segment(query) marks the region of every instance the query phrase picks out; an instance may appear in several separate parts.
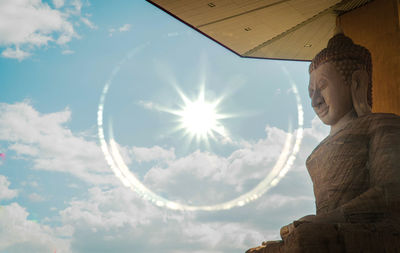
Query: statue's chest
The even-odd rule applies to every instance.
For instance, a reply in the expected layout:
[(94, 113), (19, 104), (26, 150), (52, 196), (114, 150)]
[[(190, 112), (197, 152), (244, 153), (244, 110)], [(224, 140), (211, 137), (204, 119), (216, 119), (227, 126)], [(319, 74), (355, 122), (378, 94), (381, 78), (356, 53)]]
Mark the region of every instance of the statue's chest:
[(368, 148), (369, 138), (364, 134), (356, 134), (349, 131), (343, 131), (332, 137), (329, 137), (318, 146), (312, 153), (307, 160), (307, 167), (314, 185), (314, 192), (316, 199), (317, 209), (331, 210), (352, 199), (362, 193), (369, 186), (368, 155)]

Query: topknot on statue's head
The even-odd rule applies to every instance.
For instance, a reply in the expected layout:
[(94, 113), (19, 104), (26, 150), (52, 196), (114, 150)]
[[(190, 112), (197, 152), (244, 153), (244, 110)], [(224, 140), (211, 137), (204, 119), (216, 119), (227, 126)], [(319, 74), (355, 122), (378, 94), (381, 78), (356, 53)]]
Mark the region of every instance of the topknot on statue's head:
[(355, 70), (362, 69), (367, 71), (369, 77), (368, 92), (368, 104), (372, 107), (372, 68), (371, 55), (368, 49), (362, 46), (353, 43), (353, 41), (342, 33), (334, 35), (328, 42), (327, 48), (325, 48), (316, 55), (312, 61), (309, 67), (309, 73), (316, 69), (321, 65), (327, 62), (332, 62), (343, 77), (346, 84), (350, 84), (351, 82), (352, 74)]
[(309, 68), (310, 73), (319, 66), (325, 62), (334, 61), (349, 60), (354, 61), (365, 66), (368, 73), (372, 72), (371, 55), (369, 50), (359, 45), (353, 43), (353, 41), (342, 33), (339, 33), (330, 39), (328, 43), (327, 47), (315, 56)]

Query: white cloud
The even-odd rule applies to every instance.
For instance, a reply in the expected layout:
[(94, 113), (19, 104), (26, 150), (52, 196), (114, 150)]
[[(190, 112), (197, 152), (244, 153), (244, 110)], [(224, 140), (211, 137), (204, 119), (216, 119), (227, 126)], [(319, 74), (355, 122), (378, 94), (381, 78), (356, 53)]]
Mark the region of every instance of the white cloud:
[[(304, 141), (294, 167), (278, 185), (257, 201), (241, 208), (218, 212), (177, 212), (159, 208), (139, 198), (135, 192), (121, 186), (108, 185), (108, 190), (101, 186), (91, 187), (87, 198), (71, 200), (66, 208), (62, 208), (55, 220), (62, 223), (61, 227), (51, 227), (28, 220), (28, 212), (16, 203), (3, 207), (0, 217), (0, 252), (14, 252), (16, 248), (31, 252), (69, 252), (80, 253), (105, 251), (127, 253), (134, 248), (139, 252), (158, 252), (173, 253), (190, 251), (219, 253), (226, 252), (243, 252), (248, 248), (258, 245), (264, 240), (278, 239), (280, 227), (311, 212), (314, 204), (310, 182), (304, 163), (310, 152), (327, 131), (318, 120), (313, 119), (312, 128), (304, 129)], [(266, 138), (253, 143), (244, 143), (242, 147), (226, 157), (222, 157), (209, 153), (197, 151), (187, 156), (177, 158), (173, 149), (164, 149), (158, 146), (150, 148), (125, 148), (124, 152), (136, 155), (136, 160), (145, 161), (159, 161), (166, 164), (167, 168), (154, 167), (148, 175), (152, 189), (160, 190), (159, 183), (167, 193), (184, 192), (183, 201), (187, 202), (200, 191), (200, 195), (208, 201), (222, 199), (229, 190), (226, 186), (236, 187), (244, 181), (263, 177), (262, 168), (257, 166), (273, 164), (283, 144), (286, 132), (272, 127), (266, 127)], [(8, 150), (32, 159), (33, 168), (37, 169), (70, 173), (83, 180), (97, 184), (113, 182), (98, 145), (93, 141), (89, 141), (80, 134), (74, 133), (66, 126), (71, 119), (70, 109), (42, 115), (28, 103), (16, 104), (0, 104), (0, 139), (9, 142)], [(9, 181), (0, 178), (0, 194), (7, 192)], [(9, 230), (10, 224), (17, 224)]]
[[(8, 188), (10, 184), (10, 183), (6, 177), (2, 175), (0, 175), (0, 200), (2, 200), (11, 199), (16, 197), (18, 193), (17, 190), (12, 190)], [(1, 209), (0, 211), (1, 213)]]
[(37, 182), (35, 181), (31, 181), (29, 184), (33, 187), (38, 187), (39, 186)]
[(111, 28), (107, 31), (109, 32), (109, 36), (112, 37), (113, 33), (117, 30), (113, 29), (115, 28)]
[(131, 28), (131, 24), (125, 24), (120, 27), (116, 28), (111, 28), (108, 30), (109, 34), (110, 37), (114, 35), (113, 34), (117, 31), (122, 32), (126, 32), (130, 30)]
[[(80, 253), (105, 251), (124, 253), (131, 252), (133, 247), (139, 252), (163, 252), (168, 253), (183, 252), (193, 248), (195, 252), (241, 252), (251, 245), (255, 245), (265, 239), (264, 235), (273, 232), (261, 233), (245, 222), (238, 222), (210, 221), (199, 219), (196, 213), (181, 213), (161, 209), (137, 197), (135, 193), (126, 188), (118, 187), (106, 190), (98, 187), (89, 189), (88, 199), (72, 200), (67, 208), (59, 212), (60, 217), (55, 218), (62, 224), (58, 226), (50, 226), (28, 219), (29, 213), (16, 202), (0, 208), (0, 252), (49, 252)], [(50, 218), (45, 218), (44, 221), (51, 222)], [(52, 206), (51, 210), (58, 210)]]
[[(266, 127), (266, 138), (253, 143), (245, 143), (226, 157), (207, 152), (196, 151), (183, 157), (176, 157), (173, 149), (166, 149), (156, 146), (150, 149), (137, 147), (132, 149), (136, 151), (131, 158), (139, 162), (146, 161), (153, 161), (157, 162), (144, 175), (144, 184), (160, 194), (165, 195), (172, 199), (191, 204), (205, 204), (216, 203), (231, 199), (250, 190), (266, 176), (274, 165), (283, 147), (286, 135), (285, 131), (272, 127)], [(305, 160), (319, 142), (328, 134), (329, 128), (323, 125), (319, 119), (313, 118), (311, 128), (304, 129), (304, 136), (301, 148), (291, 170), (299, 172), (306, 173)]]
[[(245, 225), (245, 223), (240, 224), (238, 223), (227, 223), (215, 222), (203, 223), (193, 222), (188, 224), (183, 227), (183, 232), (184, 236), (188, 238), (187, 242), (192, 243), (201, 243), (208, 246), (210, 249), (217, 248), (222, 249), (228, 246), (237, 249), (243, 249), (243, 253), (246, 249), (247, 243), (249, 243), (245, 241), (253, 241), (254, 244), (258, 244), (260, 240), (261, 242), (264, 238), (262, 234)], [(227, 252), (220, 250), (216, 252)]]
[(125, 32), (130, 30), (131, 26), (130, 24), (125, 24), (117, 29), (121, 32)]
[(303, 140), (300, 148), (300, 152), (297, 154), (297, 158), (294, 163), (292, 170), (305, 170), (305, 162), (307, 158), (311, 153), (316, 146), (329, 134), (329, 127), (323, 124), (319, 118), (316, 115), (311, 122), (311, 127), (304, 129), (303, 134)]
[[(28, 219), (29, 213), (17, 203), (10, 203), (12, 204), (0, 206), (0, 252), (29, 252), (36, 253), (49, 252), (70, 253), (69, 245), (70, 243), (68, 239), (60, 239), (60, 237), (70, 237), (73, 231), (71, 226), (52, 227), (41, 224)], [(6, 177), (0, 174), (0, 200), (13, 198), (17, 196), (17, 191), (8, 188), (10, 184)]]
[(45, 201), (45, 198), (42, 196), (36, 193), (32, 193), (28, 195), (29, 200), (32, 202), (41, 202)]
[(20, 61), (30, 56), (31, 54), (22, 50), (21, 50), (17, 45), (15, 49), (10, 48), (6, 48), (2, 53), (2, 56), (6, 58), (10, 58), (20, 60)]
[(311, 196), (313, 195), (299, 196), (292, 196), (280, 194), (268, 194), (264, 199), (264, 201), (257, 203), (257, 209), (264, 210), (268, 208), (272, 209), (270, 208), (279, 209), (290, 204), (295, 207), (298, 203), (306, 201), (311, 201), (311, 202), (315, 199)]
[(164, 160), (162, 161), (175, 159), (175, 153), (173, 148), (167, 150), (162, 148), (158, 146), (155, 146), (150, 148), (138, 147), (133, 147), (131, 151), (137, 161), (141, 162), (145, 162), (157, 160)]
[(64, 49), (61, 53), (64, 55), (68, 55), (76, 53), (72, 50), (67, 49), (65, 51)]
[(28, 181), (30, 182), (24, 181), (23, 180), (20, 184), (23, 186), (28, 186), (35, 187), (35, 188), (39, 186), (38, 182), (34, 181)]
[(81, 10), (83, 6), (82, 1), (80, 0), (72, 0), (71, 5), (75, 7), (75, 11), (77, 12), (81, 12)]
[[(271, 236), (276, 235), (276, 231), (258, 231), (242, 217), (232, 216), (233, 222), (215, 221), (203, 218), (196, 213), (188, 213), (174, 212), (159, 208), (137, 197), (135, 193), (126, 188), (118, 187), (106, 190), (98, 187), (89, 189), (88, 199), (72, 200), (67, 208), (59, 212), (60, 217), (55, 218), (63, 225), (53, 227), (29, 220), (27, 211), (15, 202), (2, 208), (0, 218), (0, 252), (25, 252), (68, 252), (80, 253), (106, 251), (124, 253), (131, 252), (133, 247), (139, 252), (163, 252), (168, 253), (185, 252), (191, 249), (195, 252), (213, 252), (217, 253), (230, 252), (241, 252), (253, 245), (259, 244), (267, 235)], [(51, 219), (45, 218), (44, 220), (51, 221)], [(54, 212), (57, 208), (51, 208)], [(252, 214), (246, 211), (246, 215)]]
[[(273, 167), (283, 147), (286, 136), (286, 132), (277, 128), (271, 127), (266, 127), (266, 138), (253, 143), (245, 143), (226, 157), (207, 152), (202, 152), (198, 150), (188, 155), (174, 159), (175, 154), (170, 154), (167, 160), (162, 160), (149, 170), (144, 177), (144, 181), (146, 184), (160, 192), (168, 193), (181, 200), (185, 199), (189, 199), (193, 201), (206, 202), (210, 203), (229, 199), (244, 193), (252, 188), (265, 177)], [(155, 153), (148, 150), (142, 149), (142, 157), (146, 152), (150, 156)], [(158, 146), (159, 154), (173, 151), (164, 149), (163, 153)], [(185, 187), (185, 191), (180, 190)]]
[(138, 102), (138, 106), (139, 105), (145, 108), (145, 109), (154, 110), (161, 110), (161, 106), (158, 105), (153, 102), (149, 101), (145, 101), (141, 100)]
[(131, 227), (135, 227), (140, 224), (146, 224), (150, 223), (152, 219), (156, 219), (159, 214), (159, 209), (152, 205), (137, 198), (135, 194), (127, 188), (120, 187), (109, 190), (103, 190), (97, 187), (89, 189), (89, 199), (87, 200), (72, 201), (69, 207), (62, 211), (61, 214), (64, 223), (73, 225), (82, 228), (82, 226), (87, 226), (88, 228), (107, 229), (123, 227), (125, 225), (130, 225)]
[(0, 2), (0, 23), (2, 23), (0, 30), (0, 44), (3, 45), (21, 45), (26, 43), (36, 46), (44, 45), (53, 40), (55, 40), (50, 33), (57, 32), (70, 38), (74, 35), (74, 31), (72, 25), (60, 11), (53, 9), (40, 1), (26, 0), (15, 1), (11, 0), (5, 0)]
[[(78, 0), (70, 2), (73, 8), (59, 9), (64, 6), (64, 0), (54, 0), (53, 2), (55, 9), (40, 0), (2, 0), (0, 4), (0, 47), (6, 47), (2, 52), (3, 57), (22, 60), (30, 56), (35, 49), (45, 46), (52, 42), (61, 45), (68, 43), (75, 37), (79, 37), (74, 28), (74, 19), (81, 15), (82, 2)], [(82, 17), (81, 21), (90, 27), (96, 26), (86, 18)]]
[(79, 189), (79, 186), (77, 184), (71, 183), (67, 185), (70, 189), (71, 188)]
[(53, 0), (53, 3), (56, 8), (60, 8), (64, 6), (65, 1), (63, 0)]
[[(166, 193), (179, 199), (197, 201), (221, 201), (252, 189), (259, 181), (267, 175), (269, 169), (273, 167), (285, 140), (286, 132), (275, 127), (266, 127), (266, 138), (253, 143), (246, 143), (226, 157), (207, 152), (196, 151), (183, 157), (176, 157), (173, 147), (167, 149), (157, 146), (149, 148), (141, 147), (125, 148), (121, 149), (130, 164), (130, 158), (140, 162), (156, 162), (156, 166), (151, 167), (144, 176), (144, 183), (157, 192)], [(0, 139), (10, 142), (9, 149), (26, 158), (33, 159), (33, 169), (64, 172), (69, 173), (85, 181), (93, 183), (107, 183), (116, 181), (105, 162), (101, 151), (96, 142), (86, 140), (82, 135), (72, 133), (66, 126), (71, 116), (69, 109), (59, 112), (42, 115), (26, 103), (19, 103), (11, 105), (0, 103)], [(312, 129), (305, 129), (302, 148), (292, 170), (304, 170), (304, 161), (324, 135), (327, 129), (323, 127), (320, 121), (313, 119)], [(187, 187), (183, 192), (182, 187)]]
[(87, 26), (91, 29), (97, 29), (97, 26), (92, 23), (89, 19), (85, 17), (81, 17), (81, 21)]
[(315, 116), (312, 121), (311, 124), (311, 128), (306, 128), (304, 132), (305, 135), (309, 137), (314, 139), (318, 143), (330, 134), (329, 133), (330, 129), (329, 126), (323, 124), (321, 120), (316, 116)]
[(0, 252), (25, 252), (38, 253), (49, 252), (70, 253), (70, 242), (66, 239), (60, 239), (61, 236), (70, 236), (72, 233), (71, 229), (67, 227), (52, 228), (48, 226), (34, 222), (28, 219), (29, 213), (17, 203), (12, 203), (12, 204), (0, 207)]
[(255, 230), (245, 222), (232, 222), (234, 223), (199, 220), (195, 213), (186, 213), (174, 212), (158, 208), (140, 199), (127, 188), (118, 187), (110, 190), (103, 190), (99, 188), (93, 188), (89, 190), (89, 196), (88, 200), (72, 201), (68, 207), (60, 212), (64, 224), (74, 228), (73, 240), (75, 247), (72, 249), (76, 252), (84, 252), (89, 246), (94, 253), (105, 248), (115, 251), (129, 253), (134, 246), (137, 252), (185, 252), (191, 248), (196, 252), (242, 252), (250, 245), (255, 245), (264, 239), (263, 234)]
[(38, 148), (33, 145), (29, 145), (17, 143), (15, 143), (11, 145), (10, 144), (9, 149), (14, 151), (19, 155), (23, 155), (34, 156), (38, 154)]
[(42, 115), (38, 112), (29, 104), (25, 103), (7, 104), (0, 103), (0, 140), (2, 140), (10, 142), (10, 147), (17, 152), (24, 155), (33, 161), (33, 169), (40, 170), (55, 171), (69, 173), (77, 177), (82, 180), (93, 183), (105, 183), (116, 182), (104, 160), (101, 150), (95, 141), (88, 141), (82, 136), (74, 134), (65, 126), (70, 119), (71, 115), (69, 109), (59, 112), (51, 113)]

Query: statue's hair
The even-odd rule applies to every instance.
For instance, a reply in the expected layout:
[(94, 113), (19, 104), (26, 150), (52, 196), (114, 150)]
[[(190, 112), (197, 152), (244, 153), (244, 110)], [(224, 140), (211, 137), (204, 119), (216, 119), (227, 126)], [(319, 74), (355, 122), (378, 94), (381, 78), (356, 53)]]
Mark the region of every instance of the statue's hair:
[(341, 75), (343, 77), (346, 84), (351, 85), (353, 72), (357, 70), (364, 70), (368, 73), (369, 79), (368, 85), (367, 100), (370, 107), (372, 107), (372, 68), (371, 55), (368, 49), (359, 45), (354, 44), (353, 41), (342, 33), (337, 34), (329, 40), (327, 47), (317, 54), (312, 61), (309, 67), (309, 73), (316, 69), (321, 65), (327, 62), (332, 62), (336, 69)]

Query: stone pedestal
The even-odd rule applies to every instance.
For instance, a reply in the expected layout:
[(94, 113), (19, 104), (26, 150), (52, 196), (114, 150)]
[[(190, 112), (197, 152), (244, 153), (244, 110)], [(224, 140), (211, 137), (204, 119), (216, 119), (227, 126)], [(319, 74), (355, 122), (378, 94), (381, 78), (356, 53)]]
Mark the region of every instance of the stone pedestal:
[(283, 241), (276, 241), (268, 242), (264, 245), (247, 251), (247, 253), (337, 253), (343, 252), (350, 253), (393, 253), (400, 252), (400, 230), (388, 222), (383, 223), (377, 223), (355, 224), (348, 223), (340, 224), (322, 224), (304, 223), (295, 228), (293, 232)]

